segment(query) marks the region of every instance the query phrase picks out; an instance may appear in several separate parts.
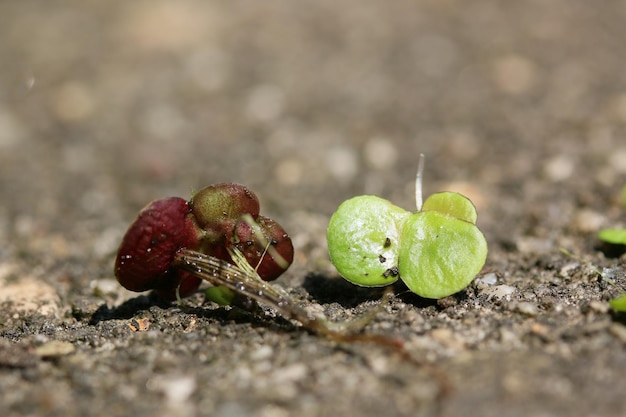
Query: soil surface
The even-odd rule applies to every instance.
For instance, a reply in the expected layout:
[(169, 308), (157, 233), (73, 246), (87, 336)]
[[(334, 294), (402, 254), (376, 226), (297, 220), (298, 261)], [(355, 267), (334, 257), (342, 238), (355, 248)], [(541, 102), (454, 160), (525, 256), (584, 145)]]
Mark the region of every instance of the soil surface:
[[(620, 1), (381, 1), (361, 0), (300, 2), (286, 1), (21, 1), (0, 3), (0, 413), (3, 417), (24, 416), (482, 416), (626, 416), (626, 320), (610, 311), (607, 301), (626, 288), (624, 256), (599, 246), (597, 230), (626, 224), (619, 191), (626, 183), (626, 24), (626, 5)], [(244, 183), (258, 194), (263, 213), (279, 221), (292, 236), (296, 250), (295, 264), (276, 282), (302, 306), (346, 327), (350, 319), (372, 316), (363, 333), (403, 340), (405, 354), (374, 343), (340, 342), (312, 333), (265, 306), (256, 315), (211, 303), (199, 292), (180, 305), (123, 289), (114, 279), (113, 264), (119, 241), (139, 210), (150, 200), (171, 196), (191, 197), (193, 191), (219, 181)], [(355, 195), (376, 194), (408, 209), (414, 206), (414, 178), (419, 154), (426, 153), (425, 194), (450, 189), (471, 197), (490, 248), (485, 268), (465, 291), (439, 301), (418, 298), (398, 283), (389, 302), (381, 302), (383, 290), (356, 287), (341, 278), (328, 259), (325, 234), (330, 216), (341, 202)]]

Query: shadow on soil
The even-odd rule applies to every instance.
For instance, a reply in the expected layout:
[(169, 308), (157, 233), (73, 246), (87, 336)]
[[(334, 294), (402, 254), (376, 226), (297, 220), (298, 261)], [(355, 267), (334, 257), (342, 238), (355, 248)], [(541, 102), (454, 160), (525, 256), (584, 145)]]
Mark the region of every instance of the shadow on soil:
[(387, 287), (361, 287), (353, 284), (339, 277), (330, 277), (320, 274), (311, 274), (306, 276), (303, 285), (304, 289), (318, 302), (322, 304), (337, 303), (346, 308), (353, 308), (364, 302), (371, 301), (376, 301), (382, 299), (386, 290), (390, 289), (404, 302), (420, 308), (424, 308), (438, 305), (437, 301), (423, 298), (411, 293), (403, 282), (399, 280)]

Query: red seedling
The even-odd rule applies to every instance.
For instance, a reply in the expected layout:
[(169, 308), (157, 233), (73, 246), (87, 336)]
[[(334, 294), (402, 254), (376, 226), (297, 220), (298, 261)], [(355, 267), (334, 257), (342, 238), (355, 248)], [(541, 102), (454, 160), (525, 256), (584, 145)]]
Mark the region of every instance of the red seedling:
[(185, 297), (194, 293), (201, 283), (201, 279), (172, 265), (176, 252), (182, 249), (188, 249), (232, 262), (230, 251), (235, 247), (243, 253), (250, 263), (257, 265), (260, 276), (265, 280), (273, 280), (285, 271), (293, 260), (293, 248), (290, 237), (279, 224), (268, 218), (259, 215), (259, 206), (257, 196), (244, 186), (236, 184), (219, 184), (203, 188), (189, 203), (178, 196), (155, 201), (144, 208), (126, 233), (118, 251), (115, 267), (116, 279), (126, 288), (133, 291), (155, 290), (163, 299), (174, 300), (178, 296)]

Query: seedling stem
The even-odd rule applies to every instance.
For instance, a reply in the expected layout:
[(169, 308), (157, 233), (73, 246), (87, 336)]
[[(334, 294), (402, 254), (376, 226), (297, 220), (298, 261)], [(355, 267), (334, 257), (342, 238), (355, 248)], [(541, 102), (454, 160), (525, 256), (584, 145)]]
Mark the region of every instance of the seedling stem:
[(415, 194), (416, 200), (416, 206), (418, 212), (422, 210), (423, 203), (422, 186), (422, 180), (425, 162), (425, 157), (423, 153), (420, 153), (416, 178), (415, 188), (416, 190)]

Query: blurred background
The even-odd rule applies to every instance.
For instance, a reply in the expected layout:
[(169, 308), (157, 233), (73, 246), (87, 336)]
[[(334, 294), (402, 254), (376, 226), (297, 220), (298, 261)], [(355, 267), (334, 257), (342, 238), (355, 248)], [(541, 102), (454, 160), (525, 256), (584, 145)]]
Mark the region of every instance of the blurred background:
[(258, 193), (267, 214), (276, 217), (300, 238), (299, 247), (325, 257), (323, 235), (326, 220), (340, 202), (357, 194), (375, 193), (407, 208), (413, 207), (413, 182), (419, 153), (426, 153), (425, 194), (449, 188), (467, 194), (479, 208), (480, 219), (494, 251), (513, 234), (550, 234), (575, 222), (578, 208), (585, 208), (582, 231), (597, 227), (626, 175), (626, 100), (624, 2), (610, 1), (592, 7), (589, 3), (564, 1), (509, 3), (494, 1), (378, 1), (348, 0), (340, 4), (327, 0), (297, 3), (286, 1), (106, 1), (25, 1), (0, 4), (0, 239), (5, 255), (16, 247), (45, 254), (50, 246), (67, 255), (91, 256), (107, 265), (127, 224), (147, 201), (171, 195), (188, 196), (206, 184), (229, 181), (245, 183)]

